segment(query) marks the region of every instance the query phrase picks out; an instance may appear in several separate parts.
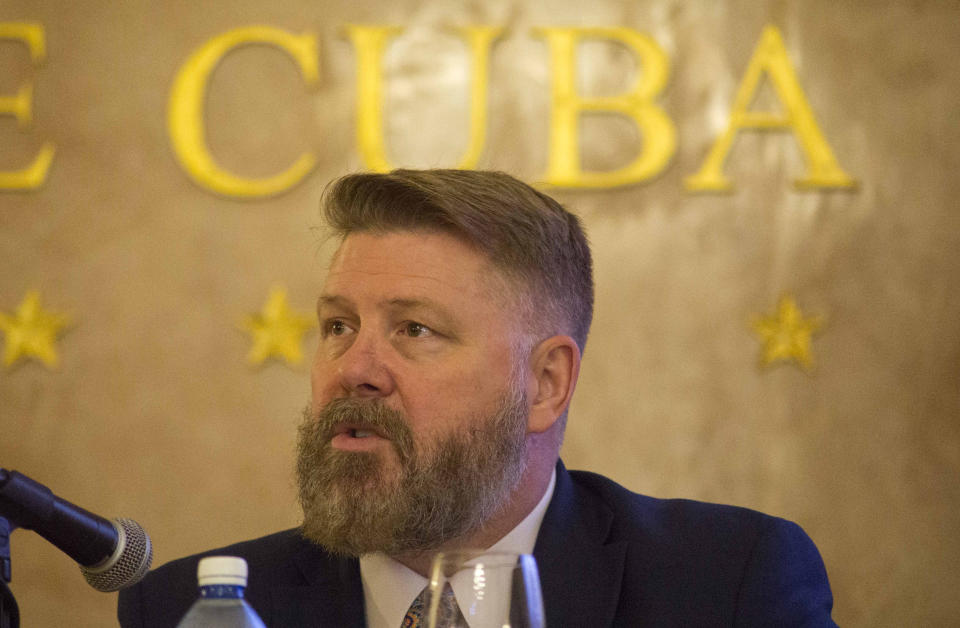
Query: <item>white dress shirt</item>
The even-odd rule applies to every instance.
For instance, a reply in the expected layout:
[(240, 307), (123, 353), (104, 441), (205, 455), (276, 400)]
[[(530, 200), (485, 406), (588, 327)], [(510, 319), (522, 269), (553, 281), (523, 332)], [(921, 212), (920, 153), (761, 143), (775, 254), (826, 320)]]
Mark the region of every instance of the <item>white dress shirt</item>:
[[(367, 628), (399, 628), (410, 605), (428, 583), (427, 579), (386, 555), (378, 552), (363, 555), (359, 558), (363, 588)], [(507, 552), (531, 554), (546, 510), (554, 490), (556, 474), (554, 470), (546, 491), (532, 511), (513, 529), (486, 551), (491, 552)], [(469, 581), (459, 582), (455, 578), (452, 583), (455, 595), (464, 587), (470, 587)], [(471, 618), (469, 609), (461, 609), (470, 624)], [(468, 599), (465, 595), (457, 595), (458, 599)]]

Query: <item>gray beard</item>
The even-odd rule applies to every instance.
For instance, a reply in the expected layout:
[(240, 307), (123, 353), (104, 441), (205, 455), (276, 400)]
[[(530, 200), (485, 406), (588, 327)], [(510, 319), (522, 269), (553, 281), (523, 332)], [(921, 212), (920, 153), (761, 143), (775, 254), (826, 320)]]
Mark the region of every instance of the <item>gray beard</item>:
[[(299, 430), (297, 470), (300, 502), (305, 517), (300, 531), (304, 537), (338, 555), (355, 556), (375, 551), (393, 554), (431, 550), (477, 531), (505, 505), (526, 468), (526, 405), (524, 395), (510, 392), (501, 399), (498, 409), (489, 415), (469, 415), (462, 418), (463, 429), (445, 437), (427, 450), (417, 446), (403, 414), (384, 406), (379, 400), (343, 399), (332, 401), (315, 414), (307, 407)], [(399, 474), (387, 476), (375, 452), (347, 452), (331, 448), (330, 441), (340, 423), (361, 424), (374, 427), (391, 441), (400, 464)]]

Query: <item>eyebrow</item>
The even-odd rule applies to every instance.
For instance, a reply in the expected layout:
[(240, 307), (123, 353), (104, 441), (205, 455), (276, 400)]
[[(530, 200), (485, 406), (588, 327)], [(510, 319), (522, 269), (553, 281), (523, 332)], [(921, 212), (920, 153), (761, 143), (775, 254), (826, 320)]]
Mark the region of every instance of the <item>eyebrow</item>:
[(425, 298), (416, 299), (397, 298), (387, 301), (387, 305), (397, 309), (405, 308), (410, 309), (421, 307), (428, 307), (445, 312), (446, 308), (435, 301)]
[(347, 309), (351, 309), (353, 305), (352, 301), (344, 297), (336, 295), (320, 295), (318, 298), (316, 308), (318, 312), (325, 306), (339, 307)]

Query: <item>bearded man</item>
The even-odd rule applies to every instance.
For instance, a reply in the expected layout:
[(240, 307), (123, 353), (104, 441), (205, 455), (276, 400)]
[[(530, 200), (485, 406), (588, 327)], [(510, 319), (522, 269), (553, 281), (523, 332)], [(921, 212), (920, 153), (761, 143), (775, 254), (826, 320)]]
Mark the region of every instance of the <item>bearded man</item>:
[[(538, 562), (548, 626), (831, 626), (832, 598), (823, 564), (814, 545), (797, 525), (745, 509), (636, 495), (600, 475), (565, 470), (558, 454), (592, 316), (593, 288), (590, 251), (579, 220), (551, 198), (501, 172), (400, 170), (387, 174), (356, 174), (336, 181), (324, 195), (324, 218), (340, 241), (317, 305), (321, 334), (311, 373), (312, 397), (300, 429), (297, 470), (304, 521), (300, 528), (205, 553), (244, 556), (251, 567), (247, 598), (268, 625), (397, 628), (424, 587), (433, 553), (463, 548), (532, 553)], [(122, 626), (173, 626), (193, 601), (197, 555), (169, 563), (120, 595), (119, 616)]]

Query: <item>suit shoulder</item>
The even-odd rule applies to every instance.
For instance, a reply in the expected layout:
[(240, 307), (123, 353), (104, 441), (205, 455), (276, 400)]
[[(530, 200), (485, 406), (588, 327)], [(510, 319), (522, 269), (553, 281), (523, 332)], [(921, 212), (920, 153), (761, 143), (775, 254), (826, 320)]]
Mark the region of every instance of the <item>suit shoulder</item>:
[(149, 572), (145, 578), (135, 586), (120, 592), (118, 603), (118, 618), (122, 626), (174, 626), (194, 601), (197, 594), (197, 565), (202, 557), (220, 555), (242, 557), (249, 565), (248, 598), (256, 598), (256, 593), (268, 584), (266, 580), (275, 581), (298, 582), (302, 580), (302, 576), (293, 559), (298, 553), (319, 551), (300, 536), (297, 530), (292, 529), (173, 560)]
[(237, 556), (245, 559), (250, 567), (250, 579), (256, 578), (258, 567), (273, 572), (277, 566), (288, 563), (290, 557), (307, 544), (299, 535), (296, 529), (291, 529), (258, 538), (240, 542), (173, 560), (150, 572), (148, 578), (153, 579), (173, 576), (181, 578), (185, 570), (192, 575), (191, 583), (195, 588), (196, 568), (201, 558), (209, 556)]
[(590, 499), (602, 504), (612, 512), (611, 535), (627, 537), (640, 536), (646, 539), (656, 539), (660, 544), (672, 538), (677, 542), (698, 539), (700, 544), (714, 538), (719, 543), (726, 543), (733, 539), (747, 540), (756, 538), (770, 527), (784, 526), (800, 530), (795, 524), (748, 508), (684, 499), (665, 499), (652, 497), (633, 492), (612, 480), (596, 473), (571, 470), (570, 474), (580, 499)]

